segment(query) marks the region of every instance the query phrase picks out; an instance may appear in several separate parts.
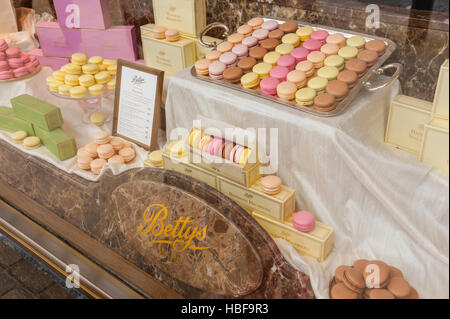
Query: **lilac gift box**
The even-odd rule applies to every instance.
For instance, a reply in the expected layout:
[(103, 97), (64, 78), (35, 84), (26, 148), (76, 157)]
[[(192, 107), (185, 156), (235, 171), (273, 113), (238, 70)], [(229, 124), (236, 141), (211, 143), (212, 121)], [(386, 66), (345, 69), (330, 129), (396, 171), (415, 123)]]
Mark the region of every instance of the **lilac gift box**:
[(39, 22), (36, 26), (38, 36), (42, 51), (45, 56), (60, 57), (70, 57), (75, 52), (84, 52), (84, 48), (82, 42), (82, 34), (80, 29), (71, 29), (61, 28), (57, 22)]
[(54, 0), (54, 4), (58, 20), (61, 27), (71, 29), (88, 28), (105, 30), (111, 26), (111, 19), (108, 6), (108, 0)]
[(41, 66), (46, 66), (50, 67), (54, 70), (58, 70), (63, 66), (66, 64), (70, 63), (70, 59), (66, 57), (54, 57), (46, 56), (44, 55), (42, 50), (40, 49), (34, 49), (27, 52), (27, 54), (31, 56), (36, 56), (39, 61)]

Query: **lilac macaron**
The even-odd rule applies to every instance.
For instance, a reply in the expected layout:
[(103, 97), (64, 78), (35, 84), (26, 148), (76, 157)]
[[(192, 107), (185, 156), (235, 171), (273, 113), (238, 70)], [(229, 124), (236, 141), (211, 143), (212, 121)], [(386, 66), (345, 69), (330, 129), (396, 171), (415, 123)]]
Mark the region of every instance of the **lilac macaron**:
[(261, 28), (270, 31), (272, 31), (278, 28), (279, 27), (279, 23), (277, 21), (273, 20), (268, 20), (262, 24)]
[(249, 49), (255, 47), (258, 43), (258, 39), (254, 38), (256, 37), (250, 36), (252, 37), (247, 37), (242, 40), (242, 44), (248, 47)]
[(232, 53), (236, 54), (236, 55), (238, 59), (239, 60), (243, 58), (248, 56), (249, 51), (248, 47), (242, 44), (238, 44), (234, 46), (232, 50)]
[(225, 71), (226, 67), (227, 66), (223, 63), (219, 61), (213, 61), (209, 66), (209, 74), (212, 79), (220, 80), (223, 79), (223, 72)]
[(315, 218), (313, 214), (309, 212), (305, 211), (301, 211), (296, 213), (295, 213), (293, 217), (293, 225), (296, 230), (303, 232), (309, 232), (315, 229)]
[(289, 69), (278, 65), (278, 66), (275, 67), (271, 69), (270, 73), (270, 77), (277, 79), (279, 82), (283, 82), (286, 81), (287, 74), (289, 73)]
[(280, 81), (275, 78), (271, 77), (268, 77), (261, 80), (260, 85), (261, 91), (263, 94), (272, 95), (272, 96), (277, 95), (277, 87), (280, 82)]
[(294, 70), (296, 65), (296, 60), (293, 56), (289, 55), (284, 55), (279, 58), (277, 62), (278, 66), (285, 67), (290, 71)]
[(310, 51), (311, 52), (315, 51), (319, 51), (322, 45), (323, 44), (319, 41), (312, 39), (308, 39), (310, 40), (306, 40), (303, 44), (302, 47)]
[(326, 43), (326, 39), (329, 35), (329, 33), (327, 31), (323, 30), (315, 30), (317, 31), (313, 31), (310, 36), (310, 39), (316, 40), (324, 44)]
[(266, 29), (261, 29), (263, 28), (255, 30), (252, 34), (252, 36), (257, 39), (259, 43), (264, 40), (268, 38), (269, 31)]
[(293, 56), (295, 58), (296, 62), (296, 64), (307, 59), (307, 55), (311, 52), (309, 50), (303, 47), (299, 47), (301, 48), (295, 48), (295, 49), (291, 51), (291, 56)]
[(226, 52), (220, 56), (219, 61), (225, 64), (227, 68), (233, 67), (237, 65), (237, 56), (235, 53), (231, 52)]

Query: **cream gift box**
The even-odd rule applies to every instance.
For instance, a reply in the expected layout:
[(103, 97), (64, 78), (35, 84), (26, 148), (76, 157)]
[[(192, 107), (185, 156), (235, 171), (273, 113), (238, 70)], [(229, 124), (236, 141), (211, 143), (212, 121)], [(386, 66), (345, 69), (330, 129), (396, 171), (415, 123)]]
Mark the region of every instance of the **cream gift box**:
[(153, 0), (153, 9), (156, 25), (164, 26), (171, 29), (177, 29), (184, 35), (197, 36), (206, 25), (206, 5), (205, 0)]
[(104, 30), (111, 26), (111, 19), (108, 4), (108, 0), (53, 0), (57, 17), (61, 27), (72, 29), (73, 28), (99, 29)]
[(441, 67), (439, 78), (436, 91), (433, 105), (432, 116), (444, 119), (449, 119), (449, 61), (447, 58)]
[(0, 34), (5, 34), (18, 32), (17, 22), (16, 17), (16, 11), (12, 0), (0, 0)]
[(254, 211), (252, 215), (259, 224), (268, 232), (271, 237), (284, 239), (288, 242), (301, 254), (308, 256), (317, 260), (320, 262), (324, 261), (332, 251), (334, 243), (334, 229), (320, 222), (316, 221), (314, 230), (310, 232), (301, 232), (295, 229), (291, 219), (281, 222), (270, 219), (259, 212)]
[(422, 149), (420, 155), (420, 160), (438, 168), (448, 175), (449, 173), (449, 124), (448, 120), (434, 118), (425, 126)]
[(398, 95), (391, 103), (389, 116), (386, 133), (385, 142), (388, 144), (419, 156), (419, 154), (422, 144), (422, 140), (425, 124), (429, 122), (431, 115), (432, 103), (422, 100), (403, 95)]

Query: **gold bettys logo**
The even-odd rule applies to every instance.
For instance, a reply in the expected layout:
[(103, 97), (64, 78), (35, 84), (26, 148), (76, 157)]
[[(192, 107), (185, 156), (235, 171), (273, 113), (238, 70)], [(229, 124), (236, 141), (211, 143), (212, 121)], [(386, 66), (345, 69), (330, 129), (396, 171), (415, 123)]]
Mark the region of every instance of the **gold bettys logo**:
[(192, 218), (180, 216), (173, 224), (165, 223), (168, 215), (168, 207), (158, 204), (151, 204), (144, 212), (143, 219), (145, 223), (138, 226), (139, 230), (142, 234), (151, 234), (154, 238), (159, 238), (163, 237), (165, 239), (157, 239), (146, 243), (146, 245), (159, 244), (170, 244), (175, 251), (180, 252), (184, 251), (188, 249), (193, 250), (206, 250), (212, 247), (204, 247), (196, 246), (191, 242), (195, 239), (202, 241), (206, 238), (207, 230), (207, 225), (201, 229), (192, 226)]
[(161, 51), (160, 50), (159, 55), (164, 56), (167, 54), (163, 51)]

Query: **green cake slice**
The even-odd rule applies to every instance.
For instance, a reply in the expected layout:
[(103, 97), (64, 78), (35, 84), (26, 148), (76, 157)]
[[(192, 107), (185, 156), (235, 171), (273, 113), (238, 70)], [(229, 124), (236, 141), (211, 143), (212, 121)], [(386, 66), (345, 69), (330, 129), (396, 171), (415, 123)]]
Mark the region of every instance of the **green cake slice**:
[(50, 132), (36, 126), (34, 127), (36, 136), (40, 138), (43, 145), (53, 153), (59, 160), (63, 161), (69, 159), (73, 157), (77, 154), (77, 148), (76, 143), (74, 138), (62, 128), (58, 128)]
[(33, 126), (30, 122), (21, 119), (16, 117), (12, 108), (6, 107), (0, 107), (0, 129), (11, 132), (21, 131), (25, 131), (30, 136), (34, 136), (35, 134)]
[(15, 115), (19, 118), (31, 122), (35, 127), (39, 127), (48, 131), (51, 131), (59, 127), (63, 124), (63, 120), (60, 108), (31, 96), (26, 94), (15, 97), (11, 101)]

